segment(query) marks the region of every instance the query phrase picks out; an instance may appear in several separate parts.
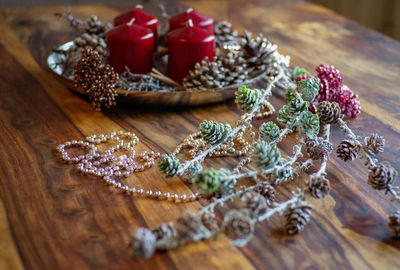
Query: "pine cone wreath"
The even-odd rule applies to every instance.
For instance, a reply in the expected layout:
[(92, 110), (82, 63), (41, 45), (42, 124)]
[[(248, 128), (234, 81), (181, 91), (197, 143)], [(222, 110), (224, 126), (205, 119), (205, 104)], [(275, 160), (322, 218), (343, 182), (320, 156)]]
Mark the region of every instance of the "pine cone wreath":
[(277, 46), (268, 41), (268, 39), (261, 34), (254, 39), (251, 36), (250, 32), (246, 31), (241, 41), (241, 56), (246, 60), (248, 68), (249, 76), (254, 77), (260, 74), (265, 72), (269, 75), (275, 74), (275, 70), (276, 64), (279, 60), (279, 56), (277, 53)]
[(304, 229), (305, 225), (307, 225), (309, 222), (311, 218), (311, 211), (312, 207), (306, 202), (304, 201), (300, 201), (294, 206), (290, 207), (287, 211), (285, 215), (286, 219), (286, 229), (288, 233), (288, 234), (293, 235), (298, 233)]
[(207, 56), (201, 63), (196, 63), (194, 69), (190, 71), (188, 75), (184, 78), (183, 82), (183, 86), (187, 89), (200, 90), (205, 90), (210, 89), (221, 88), (225, 86), (226, 82), (224, 78), (226, 71), (217, 57), (214, 57), (213, 61), (210, 61)]
[(216, 43), (218, 47), (222, 47), (223, 45), (227, 45), (236, 44), (238, 39), (238, 35), (237, 31), (233, 29), (232, 24), (226, 21), (219, 21), (221, 22), (216, 22), (214, 25), (214, 34), (216, 39)]
[(329, 141), (324, 139), (321, 137), (316, 137), (315, 139), (311, 139), (307, 140), (305, 145), (307, 153), (312, 160), (321, 160), (327, 157), (333, 150), (333, 145)]
[(317, 107), (317, 113), (320, 119), (321, 123), (326, 124), (335, 124), (340, 117), (341, 119), (341, 111), (340, 107), (338, 103), (334, 102), (322, 101), (324, 102), (319, 103)]
[(337, 157), (338, 157), (346, 162), (346, 161), (351, 160), (351, 161), (356, 159), (360, 151), (361, 147), (360, 145), (357, 141), (353, 140), (344, 140), (338, 145), (337, 150)]
[(397, 176), (397, 171), (387, 162), (381, 162), (369, 168), (368, 183), (373, 188), (379, 190), (387, 190), (389, 189), (389, 185), (393, 183), (395, 180)]
[(393, 215), (389, 216), (389, 220), (388, 225), (392, 232), (394, 237), (400, 237), (400, 211), (396, 211)]
[(108, 108), (116, 105), (115, 99), (117, 95), (115, 87), (119, 77), (112, 67), (108, 65), (102, 65), (100, 56), (97, 52), (91, 49), (83, 50), (82, 58), (75, 66), (74, 70), (75, 78), (74, 77), (75, 87), (83, 87), (88, 95), (92, 105), (96, 110), (100, 111), (102, 106)]
[(308, 185), (309, 190), (312, 196), (318, 199), (322, 199), (326, 197), (329, 193), (331, 189), (330, 183), (328, 179), (323, 175), (318, 177), (313, 177), (309, 180)]
[(383, 152), (384, 151), (384, 147), (385, 141), (380, 135), (376, 134), (372, 134), (364, 139), (364, 146), (366, 150), (370, 154), (375, 155)]

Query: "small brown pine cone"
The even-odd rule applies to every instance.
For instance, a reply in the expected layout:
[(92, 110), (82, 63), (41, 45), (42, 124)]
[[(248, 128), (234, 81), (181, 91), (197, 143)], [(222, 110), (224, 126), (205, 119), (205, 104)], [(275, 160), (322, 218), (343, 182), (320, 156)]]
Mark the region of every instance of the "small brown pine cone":
[(290, 207), (287, 211), (285, 215), (286, 219), (286, 229), (288, 233), (288, 234), (292, 235), (296, 234), (304, 229), (305, 225), (309, 223), (311, 216), (311, 211), (312, 207), (306, 202), (301, 200), (298, 204), (293, 207)]
[(226, 70), (222, 65), (221, 60), (220, 62), (216, 56), (211, 62), (206, 56), (200, 63), (196, 63), (194, 69), (190, 70), (187, 76), (183, 81), (183, 86), (188, 89), (201, 90), (213, 89), (217, 88), (221, 88), (225, 86), (226, 82), (224, 78)]
[(177, 237), (184, 241), (190, 240), (194, 242), (197, 242), (207, 237), (210, 233), (210, 232), (205, 226), (202, 221), (202, 218), (196, 213), (188, 212), (182, 216), (177, 220), (176, 225)]
[(203, 224), (208, 230), (212, 232), (216, 232), (219, 230), (219, 226), (217, 221), (216, 219), (216, 215), (212, 212), (206, 212), (202, 214), (201, 219), (201, 220)]
[(244, 203), (244, 207), (249, 210), (250, 215), (252, 218), (256, 218), (266, 213), (267, 209), (266, 199), (261, 195), (259, 194), (255, 194), (250, 192), (246, 192), (241, 198), (242, 202)]
[(388, 225), (392, 232), (395, 237), (400, 237), (400, 211), (396, 211), (393, 215), (389, 216), (389, 220)]
[(254, 231), (254, 224), (250, 217), (249, 213), (243, 209), (241, 210), (233, 209), (228, 211), (224, 217), (223, 230), (226, 236), (232, 240), (235, 245), (239, 246), (243, 246), (248, 242), (252, 235)]
[(364, 146), (368, 153), (375, 155), (380, 153), (384, 151), (384, 147), (385, 141), (382, 137), (377, 134), (372, 134), (364, 139)]
[(176, 236), (176, 230), (173, 224), (171, 223), (162, 223), (162, 224), (153, 230), (154, 235), (156, 236), (157, 240), (168, 238), (174, 238), (172, 237)]
[(351, 160), (351, 161), (357, 158), (361, 148), (360, 144), (357, 141), (353, 140), (344, 140), (338, 145), (337, 150), (337, 157), (338, 157), (346, 162), (346, 161)]
[(395, 180), (397, 176), (397, 171), (387, 162), (381, 162), (376, 165), (369, 168), (368, 183), (373, 188), (379, 190), (388, 190), (389, 188), (389, 184), (392, 184)]
[(258, 184), (254, 191), (262, 195), (266, 200), (267, 205), (271, 205), (272, 202), (275, 201), (275, 190), (271, 184), (264, 182)]
[(333, 145), (329, 141), (325, 140), (321, 137), (316, 137), (315, 139), (311, 140), (307, 140), (306, 143), (305, 147), (308, 154), (310, 158), (314, 160), (318, 160), (326, 158), (333, 150)]
[(334, 102), (322, 101), (324, 102), (319, 103), (317, 107), (317, 113), (319, 117), (321, 123), (326, 124), (335, 124), (340, 117), (341, 119), (341, 111), (340, 107), (338, 103)]
[(233, 44), (237, 43), (238, 35), (237, 31), (233, 29), (232, 24), (226, 21), (222, 21), (218, 22), (215, 22), (214, 27), (214, 33), (216, 40), (217, 46), (221, 47), (222, 46), (228, 44)]
[(331, 189), (329, 180), (324, 176), (323, 175), (318, 177), (313, 177), (309, 180), (308, 185), (309, 190), (312, 196), (319, 199), (322, 199), (328, 195)]

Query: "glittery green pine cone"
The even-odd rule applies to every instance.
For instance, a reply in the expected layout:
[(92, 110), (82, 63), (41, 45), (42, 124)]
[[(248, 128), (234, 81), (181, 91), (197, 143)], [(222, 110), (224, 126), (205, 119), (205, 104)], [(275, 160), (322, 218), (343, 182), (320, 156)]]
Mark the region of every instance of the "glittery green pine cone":
[(230, 125), (228, 123), (222, 124), (224, 123), (218, 123), (211, 120), (207, 121), (207, 119), (200, 124), (200, 131), (204, 140), (208, 143), (213, 145), (225, 142), (228, 137), (228, 136), (232, 129)]
[(176, 176), (177, 172), (178, 171), (180, 166), (180, 162), (179, 159), (174, 156), (167, 155), (163, 155), (159, 160), (158, 163), (158, 167), (160, 171), (166, 175), (167, 178)]
[(216, 191), (220, 185), (220, 177), (219, 172), (212, 168), (201, 171), (195, 178), (194, 183), (197, 189), (202, 193), (208, 195), (210, 195)]
[(300, 94), (301, 92), (302, 99), (308, 102), (313, 102), (316, 96), (318, 95), (319, 91), (319, 83), (317, 79), (318, 78), (307, 78), (309, 79), (302, 80), (297, 82), (297, 90)]
[(316, 137), (319, 131), (320, 125), (319, 119), (318, 115), (312, 113), (312, 112), (306, 111), (308, 112), (303, 112), (300, 116), (300, 125), (303, 131), (308, 138), (313, 139)]
[(273, 167), (280, 161), (281, 157), (279, 149), (277, 148), (275, 144), (270, 144), (266, 142), (261, 140), (255, 145), (253, 155), (253, 160), (255, 163), (256, 167), (260, 169), (265, 170), (269, 169)]
[(290, 115), (294, 117), (305, 111), (307, 111), (307, 102), (306, 102), (300, 98), (298, 98), (294, 95), (292, 94), (290, 90), (287, 90), (286, 94), (286, 98), (288, 105), (288, 111), (290, 114)]
[(271, 121), (262, 124), (259, 129), (259, 134), (262, 139), (270, 143), (278, 139), (280, 135), (280, 130), (278, 126), (274, 123)]
[(236, 97), (235, 101), (238, 105), (240, 109), (246, 112), (256, 109), (260, 101), (261, 95), (261, 94), (260, 90), (256, 89), (250, 89), (245, 86), (241, 86), (235, 93)]
[(279, 113), (277, 119), (277, 121), (281, 124), (286, 127), (293, 132), (296, 128), (296, 119), (290, 111), (289, 108), (289, 106), (285, 105), (279, 109)]

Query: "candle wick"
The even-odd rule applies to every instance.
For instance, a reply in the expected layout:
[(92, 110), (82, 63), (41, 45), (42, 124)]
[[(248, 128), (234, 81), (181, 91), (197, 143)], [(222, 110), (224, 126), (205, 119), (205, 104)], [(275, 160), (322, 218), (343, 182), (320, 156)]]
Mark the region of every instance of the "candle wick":
[(141, 9), (143, 9), (143, 6), (139, 4), (138, 5), (137, 3), (136, 8)]
[(135, 19), (136, 18), (132, 18), (127, 24), (129, 26), (130, 26), (134, 23)]
[(187, 24), (188, 27), (193, 27), (194, 25), (192, 19), (189, 19), (186, 24)]
[(193, 11), (193, 8), (188, 8), (186, 11), (186, 13), (189, 13)]

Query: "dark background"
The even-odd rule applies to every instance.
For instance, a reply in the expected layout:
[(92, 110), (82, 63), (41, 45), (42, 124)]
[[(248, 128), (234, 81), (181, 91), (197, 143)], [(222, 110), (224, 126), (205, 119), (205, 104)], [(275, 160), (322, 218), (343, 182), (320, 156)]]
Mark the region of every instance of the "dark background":
[[(312, 2), (328, 7), (334, 11), (373, 29), (400, 40), (400, 0), (309, 0)], [(104, 3), (122, 4), (134, 6), (138, 2), (142, 3), (147, 1), (141, 1), (115, 0), (111, 1), (103, 0), (0, 0), (0, 7), (17, 7), (37, 5), (70, 5), (81, 4)]]

